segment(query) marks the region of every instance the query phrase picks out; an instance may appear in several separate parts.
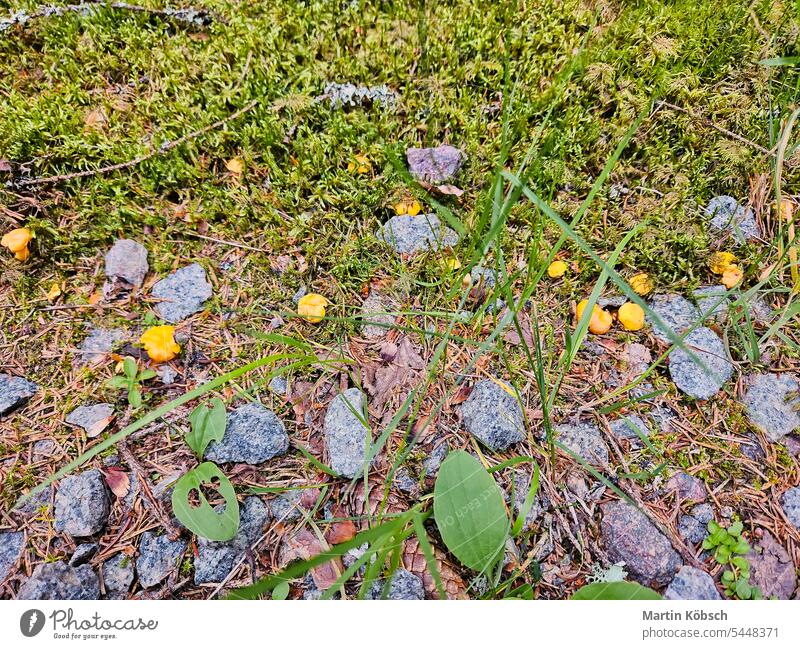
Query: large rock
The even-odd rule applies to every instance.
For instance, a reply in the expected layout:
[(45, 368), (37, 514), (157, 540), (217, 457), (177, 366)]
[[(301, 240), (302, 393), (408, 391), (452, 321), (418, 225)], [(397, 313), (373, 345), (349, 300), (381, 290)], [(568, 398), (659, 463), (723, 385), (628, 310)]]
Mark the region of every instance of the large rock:
[(21, 556), (24, 546), (25, 537), (22, 531), (4, 532), (0, 533), (0, 584), (6, 579)]
[(793, 375), (786, 373), (778, 374), (755, 374), (747, 378), (748, 389), (742, 400), (748, 419), (763, 432), (770, 441), (776, 442), (800, 427), (800, 413), (797, 409), (800, 404), (798, 392), (800, 385)]
[(432, 213), (414, 216), (406, 215), (399, 215), (392, 218), (383, 225), (377, 233), (377, 237), (394, 248), (396, 252), (409, 255), (431, 250), (436, 251), (457, 245), (459, 237), (456, 232), (442, 224), (437, 215)]
[(629, 504), (621, 502), (612, 502), (602, 506), (601, 533), (610, 562), (625, 562), (627, 570), (633, 579), (645, 585), (656, 588), (666, 586), (672, 579), (682, 564), (681, 559), (668, 540), (648, 518), (645, 514)]
[(141, 538), (139, 548), (139, 555), (136, 561), (136, 571), (139, 577), (139, 581), (143, 588), (149, 588), (161, 582), (171, 573), (178, 568), (180, 560), (186, 550), (187, 542), (181, 539), (172, 541), (167, 534), (156, 536), (150, 532), (145, 532)]
[(95, 469), (91, 469), (80, 474), (63, 478), (60, 482), (55, 500), (55, 521), (54, 526), (57, 531), (64, 532), (76, 537), (86, 537), (97, 533), (102, 530), (107, 521), (110, 509), (109, 495), (101, 473)]
[(575, 425), (561, 424), (556, 427), (557, 440), (567, 448), (589, 464), (601, 467), (607, 466), (609, 461), (608, 451), (601, 432), (597, 426), (588, 422), (582, 422)]
[(715, 332), (705, 327), (701, 327), (692, 331), (684, 340), (685, 345), (704, 365), (699, 364), (684, 350), (676, 347), (669, 353), (669, 372), (677, 387), (686, 394), (697, 399), (707, 399), (715, 395), (732, 375), (733, 366), (728, 359), (728, 353), (723, 342)]
[(155, 310), (163, 320), (172, 323), (177, 323), (202, 310), (204, 302), (212, 296), (212, 288), (207, 280), (205, 270), (197, 263), (193, 263), (174, 272), (153, 285), (151, 293), (153, 297), (160, 300), (155, 306)]
[(141, 287), (149, 268), (147, 260), (147, 250), (143, 245), (135, 241), (126, 239), (119, 239), (105, 255), (105, 273), (111, 280), (121, 279), (136, 288)]
[(121, 329), (105, 329), (92, 327), (89, 333), (80, 346), (76, 355), (76, 364), (93, 366), (103, 362), (112, 351), (115, 345), (122, 342), (126, 339), (127, 335), (125, 331)]
[(21, 406), (34, 396), (39, 389), (38, 385), (23, 378), (10, 375), (11, 374), (0, 373), (0, 417)]
[(525, 439), (526, 433), (522, 408), (517, 398), (494, 380), (485, 379), (477, 382), (461, 409), (465, 428), (486, 446), (494, 450), (502, 450)]
[(195, 571), (194, 580), (195, 584), (218, 583), (225, 579), (234, 567), (235, 564), (258, 539), (262, 534), (268, 518), (268, 509), (261, 499), (256, 496), (252, 496), (245, 499), (240, 510), (240, 526), (236, 537), (230, 541), (224, 542), (214, 542), (201, 537), (197, 541), (198, 553), (195, 563)]
[(452, 180), (460, 169), (466, 159), (465, 153), (458, 148), (448, 145), (443, 145), (433, 148), (410, 148), (405, 151), (410, 173), (415, 179), (432, 184), (446, 183)]
[(212, 442), (207, 448), (205, 455), (207, 459), (216, 462), (232, 462), (252, 464), (259, 464), (280, 455), (285, 454), (289, 446), (289, 440), (283, 422), (270, 410), (258, 403), (252, 402), (235, 409), (228, 417), (225, 432), (221, 442)]
[(781, 502), (784, 513), (789, 522), (798, 530), (800, 530), (800, 487), (793, 487), (784, 492), (781, 498)]
[(757, 239), (760, 235), (760, 230), (755, 218), (754, 211), (750, 208), (742, 205), (735, 199), (729, 196), (721, 195), (711, 199), (705, 209), (705, 216), (710, 219), (710, 226), (715, 230), (731, 233), (740, 244), (750, 240)]
[(711, 576), (705, 572), (684, 564), (664, 592), (664, 598), (668, 600), (718, 600), (722, 599)]
[(343, 477), (352, 478), (361, 473), (365, 460), (367, 448), (371, 441), (371, 431), (364, 423), (366, 408), (366, 397), (358, 388), (351, 388), (336, 396), (331, 402), (324, 418), (324, 433), (330, 468)]
[(17, 594), (17, 599), (22, 600), (98, 600), (100, 596), (99, 579), (90, 566), (85, 564), (74, 568), (70, 566), (64, 561), (39, 564), (34, 570), (33, 574), (22, 586)]
[[(676, 336), (680, 335), (700, 319), (701, 313), (693, 304), (680, 295), (669, 294), (655, 296), (649, 304), (650, 308), (672, 332)], [(656, 323), (648, 313), (646, 320), (652, 327), (654, 335), (663, 342), (671, 343), (668, 332)]]
[[(424, 584), (420, 578), (407, 570), (403, 568), (398, 568), (393, 574), (390, 580), (389, 587), (386, 595), (386, 599), (391, 600), (425, 600), (425, 595)], [(366, 599), (373, 600), (381, 599), (385, 581), (379, 578), (369, 588), (366, 595)]]
[(794, 592), (797, 582), (796, 570), (788, 553), (766, 530), (762, 530), (763, 535), (746, 557), (750, 564), (751, 572), (750, 583), (759, 587), (763, 595), (768, 598), (773, 597), (783, 600), (789, 599)]
[(703, 541), (708, 534), (708, 524), (714, 517), (713, 509), (711, 505), (705, 503), (694, 506), (691, 510), (689, 514), (681, 516), (678, 523), (678, 532), (681, 537), (689, 543), (693, 544), (697, 544)]
[(101, 571), (102, 573), (106, 597), (109, 599), (124, 599), (127, 595), (134, 579), (134, 562), (131, 557), (123, 553), (119, 553), (114, 555), (103, 563)]

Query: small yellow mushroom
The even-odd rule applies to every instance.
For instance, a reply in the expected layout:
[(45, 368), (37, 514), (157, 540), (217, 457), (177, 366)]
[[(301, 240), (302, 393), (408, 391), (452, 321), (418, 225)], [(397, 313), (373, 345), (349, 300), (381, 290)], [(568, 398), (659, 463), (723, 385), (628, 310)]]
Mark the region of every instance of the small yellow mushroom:
[(727, 289), (731, 289), (741, 281), (743, 277), (743, 271), (737, 266), (733, 265), (727, 269), (722, 273), (721, 282)]
[(143, 345), (150, 359), (157, 363), (165, 362), (171, 360), (177, 356), (181, 349), (174, 339), (175, 328), (168, 325), (150, 327), (142, 335), (139, 342)]
[(566, 263), (560, 260), (553, 261), (548, 267), (547, 273), (550, 278), (559, 278), (563, 276), (566, 272), (568, 267)]
[(729, 269), (736, 266), (737, 260), (734, 254), (727, 252), (716, 252), (711, 255), (709, 262), (709, 267), (712, 273), (718, 275), (722, 275)]
[[(596, 334), (606, 334), (610, 329), (613, 322), (613, 318), (609, 312), (601, 308), (596, 303), (593, 307), (592, 314), (589, 323), (589, 332)], [(579, 322), (589, 301), (585, 299), (578, 304), (576, 310), (576, 315)]]
[(415, 216), (419, 214), (421, 210), (421, 204), (417, 201), (412, 199), (410, 200), (403, 200), (394, 205), (394, 209), (397, 215), (404, 215)]
[(302, 316), (310, 323), (317, 323), (321, 322), (325, 315), (326, 311), (326, 307), (329, 303), (325, 297), (319, 294), (313, 293), (309, 293), (300, 298), (298, 305), (298, 314)]
[(631, 277), (629, 282), (632, 289), (639, 295), (643, 296), (649, 294), (653, 289), (653, 283), (650, 277), (647, 273), (642, 272)]
[(16, 259), (20, 261), (24, 261), (28, 259), (30, 252), (27, 246), (33, 237), (32, 232), (27, 228), (18, 228), (5, 234), (0, 241), (0, 245), (9, 249), (10, 252), (14, 253)]
[(623, 328), (629, 331), (637, 331), (643, 328), (645, 319), (644, 310), (637, 304), (630, 302), (626, 302), (618, 309), (618, 319)]

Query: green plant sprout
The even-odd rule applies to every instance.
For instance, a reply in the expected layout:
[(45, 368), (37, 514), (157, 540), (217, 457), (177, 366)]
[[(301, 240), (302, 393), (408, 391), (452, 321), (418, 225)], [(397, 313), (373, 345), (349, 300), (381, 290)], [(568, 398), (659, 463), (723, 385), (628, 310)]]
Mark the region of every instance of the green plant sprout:
[(142, 400), (141, 383), (156, 376), (156, 372), (151, 369), (146, 369), (139, 371), (138, 365), (135, 359), (130, 356), (126, 356), (123, 362), (123, 376), (113, 376), (107, 384), (114, 389), (126, 389), (128, 403), (132, 408), (137, 409), (142, 406)]
[(714, 521), (709, 521), (707, 528), (709, 533), (702, 543), (703, 550), (713, 551), (714, 560), (721, 565), (727, 566), (722, 575), (721, 582), (725, 589), (725, 594), (729, 597), (735, 596), (743, 600), (764, 598), (759, 588), (749, 583), (750, 573), (750, 565), (744, 555), (748, 554), (751, 548), (748, 542), (742, 536), (743, 524), (740, 520), (732, 523), (728, 528), (724, 528)]

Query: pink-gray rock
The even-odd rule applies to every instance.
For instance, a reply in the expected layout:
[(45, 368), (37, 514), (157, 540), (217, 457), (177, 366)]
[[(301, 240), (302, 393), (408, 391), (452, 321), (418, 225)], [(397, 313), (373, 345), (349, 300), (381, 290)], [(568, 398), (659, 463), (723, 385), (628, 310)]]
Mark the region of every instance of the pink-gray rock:
[(323, 428), (330, 467), (339, 475), (349, 478), (353, 478), (360, 474), (364, 466), (367, 449), (371, 442), (371, 430), (365, 425), (366, 417), (366, 396), (357, 388), (351, 388), (336, 396), (331, 402), (325, 416)]
[(600, 467), (608, 466), (609, 459), (608, 450), (601, 432), (597, 426), (588, 422), (582, 422), (574, 425), (568, 424), (560, 424), (556, 427), (557, 441), (589, 464)]
[(716, 587), (713, 579), (708, 573), (685, 564), (680, 569), (664, 592), (664, 599), (671, 600), (718, 600), (722, 599)]
[(798, 530), (800, 530), (800, 487), (794, 487), (785, 491), (781, 498), (781, 502), (784, 513), (789, 522)]
[(0, 417), (9, 413), (15, 409), (25, 404), (30, 398), (34, 396), (39, 389), (38, 385), (23, 378), (4, 373), (0, 373)]
[(395, 323), (395, 316), (390, 312), (393, 311), (389, 299), (375, 292), (371, 292), (362, 304), (361, 310), (362, 326), (362, 334), (365, 338), (372, 339), (382, 338), (388, 333)]
[(0, 532), (0, 584), (6, 579), (21, 556), (24, 546), (25, 537), (23, 531)]
[(55, 500), (55, 519), (54, 526), (57, 531), (66, 533), (76, 537), (87, 537), (97, 533), (103, 529), (107, 521), (110, 509), (110, 504), (107, 489), (101, 473), (95, 469), (91, 469), (80, 474), (66, 477), (60, 481)]
[(697, 544), (703, 541), (708, 534), (707, 524), (714, 518), (713, 508), (707, 503), (694, 506), (688, 515), (684, 515), (680, 517), (678, 525), (678, 532), (681, 537), (689, 543)]
[[(422, 580), (417, 576), (403, 568), (398, 568), (393, 574), (390, 580), (386, 599), (391, 600), (425, 600), (425, 592)], [(384, 579), (378, 579), (369, 588), (366, 595), (366, 599), (375, 600), (382, 599), (384, 584)]]
[(467, 399), (460, 408), (466, 430), (492, 450), (502, 450), (525, 439), (526, 433), (522, 409), (518, 399), (493, 380), (485, 379), (476, 383)]
[(176, 271), (153, 285), (151, 295), (160, 301), (155, 306), (155, 310), (163, 320), (172, 323), (177, 323), (202, 310), (204, 302), (212, 296), (212, 288), (207, 279), (205, 270), (197, 263), (193, 263)]
[(796, 410), (800, 404), (800, 385), (793, 375), (787, 373), (751, 374), (747, 379), (748, 388), (742, 400), (748, 419), (765, 434), (770, 441), (776, 442), (800, 427), (800, 413)]
[(123, 553), (119, 553), (114, 555), (103, 563), (101, 570), (105, 589), (106, 598), (111, 599), (125, 599), (134, 580), (134, 562), (131, 557)]
[(415, 179), (433, 184), (445, 183), (451, 181), (460, 169), (466, 159), (465, 153), (461, 150), (449, 145), (443, 145), (433, 148), (410, 148), (405, 152), (410, 172)]
[(206, 449), (205, 457), (214, 462), (234, 462), (252, 464), (260, 464), (287, 452), (289, 445), (289, 441), (284, 424), (276, 414), (255, 401), (238, 408), (229, 414), (224, 435), (220, 442), (212, 442)]
[(112, 280), (121, 279), (136, 288), (140, 288), (149, 269), (147, 259), (147, 250), (143, 245), (135, 241), (126, 239), (119, 239), (105, 255), (105, 273)]
[(22, 600), (95, 600), (100, 598), (99, 579), (90, 566), (85, 564), (74, 568), (64, 561), (56, 562), (38, 564), (31, 576), (21, 587), (17, 595), (17, 599)]
[(689, 500), (689, 501), (700, 502), (704, 501), (708, 495), (706, 487), (702, 480), (696, 477), (683, 472), (677, 472), (670, 477), (665, 486), (665, 493), (675, 493), (678, 499), (682, 501)]
[(139, 555), (136, 561), (136, 571), (139, 577), (139, 581), (143, 588), (149, 588), (163, 581), (167, 576), (178, 568), (180, 560), (186, 550), (187, 542), (181, 539), (172, 541), (167, 534), (156, 536), (150, 532), (145, 532), (141, 538), (139, 548)]
[(68, 414), (65, 420), (68, 424), (82, 428), (88, 433), (90, 437), (98, 435), (104, 426), (113, 415), (114, 409), (112, 405), (107, 403), (96, 404), (79, 406)]
[(750, 564), (751, 571), (750, 584), (759, 587), (763, 595), (768, 598), (773, 597), (783, 600), (790, 599), (797, 585), (796, 569), (788, 553), (766, 530), (762, 530), (763, 536), (755, 545), (746, 557)]
[(716, 395), (733, 373), (733, 366), (729, 360), (727, 351), (723, 342), (715, 332), (705, 327), (701, 327), (694, 330), (684, 338), (684, 344), (702, 364), (698, 363), (683, 349), (676, 347), (669, 355), (669, 373), (677, 387), (686, 394), (697, 399), (704, 400)]
[(436, 214), (431, 213), (414, 216), (406, 215), (399, 215), (392, 218), (379, 229), (377, 237), (393, 248), (398, 253), (411, 255), (422, 252), (431, 251), (436, 251), (455, 246), (458, 242), (458, 234), (453, 230), (442, 224)]
[(682, 564), (681, 559), (668, 540), (648, 518), (648, 517), (636, 508), (624, 502), (612, 502), (602, 506), (601, 532), (606, 551), (611, 562), (625, 562), (627, 570), (633, 579), (645, 585), (657, 588), (665, 586), (671, 581)]

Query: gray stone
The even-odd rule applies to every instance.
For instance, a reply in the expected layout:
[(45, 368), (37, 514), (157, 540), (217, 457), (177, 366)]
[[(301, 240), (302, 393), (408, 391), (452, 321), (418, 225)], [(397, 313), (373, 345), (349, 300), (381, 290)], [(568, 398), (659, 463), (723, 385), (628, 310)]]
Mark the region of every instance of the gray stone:
[(305, 490), (301, 489), (290, 489), (284, 493), (275, 497), (269, 504), (269, 508), (273, 519), (286, 523), (295, 522), (301, 518), (302, 514), (301, 509), (302, 505), (301, 503)]
[(49, 513), (50, 507), (53, 499), (54, 487), (51, 485), (43, 490), (38, 492), (19, 506), (18, 511), (23, 514), (45, 513)]
[(73, 568), (64, 561), (56, 562), (39, 564), (34, 570), (33, 574), (21, 587), (17, 595), (17, 599), (22, 600), (95, 600), (100, 598), (99, 580), (96, 574), (88, 564)]
[(705, 209), (705, 214), (710, 220), (711, 227), (716, 230), (729, 232), (734, 235), (737, 241), (740, 243), (759, 238), (760, 230), (755, 218), (754, 211), (750, 208), (742, 205), (735, 199), (729, 196), (721, 195), (711, 199)]
[(103, 429), (113, 415), (114, 409), (112, 404), (102, 403), (86, 406), (80, 406), (68, 414), (65, 420), (68, 424), (82, 428), (92, 437), (98, 435)]
[(669, 372), (677, 387), (686, 394), (700, 400), (708, 399), (716, 394), (733, 373), (733, 366), (728, 359), (728, 354), (723, 342), (715, 332), (705, 327), (699, 327), (685, 337), (684, 344), (704, 365), (699, 364), (684, 350), (676, 347), (669, 353)]
[(85, 543), (77, 546), (76, 549), (70, 558), (68, 563), (72, 567), (76, 567), (88, 563), (90, 559), (94, 556), (98, 549), (98, 543)]
[(76, 356), (76, 362), (80, 365), (95, 365), (104, 361), (114, 348), (114, 346), (124, 341), (127, 335), (122, 329), (106, 329), (93, 327), (78, 349)]
[(328, 83), (325, 87), (322, 98), (327, 98), (333, 108), (343, 108), (366, 107), (377, 105), (387, 109), (394, 109), (398, 100), (398, 95), (386, 85), (374, 86), (357, 86), (351, 83)]
[(450, 451), (449, 445), (446, 441), (434, 447), (434, 448), (423, 461), (423, 465), (422, 466), (425, 477), (432, 478), (436, 476), (442, 463)]
[[(386, 595), (386, 599), (391, 600), (425, 600), (425, 595), (424, 586), (422, 580), (417, 576), (403, 568), (398, 568), (393, 574), (390, 580), (388, 591)], [(374, 600), (381, 599), (384, 585), (384, 580), (378, 579), (369, 588), (366, 595), (366, 599)]]
[(141, 538), (139, 546), (139, 555), (136, 561), (136, 571), (139, 577), (139, 581), (143, 588), (149, 588), (159, 583), (177, 568), (181, 558), (187, 548), (187, 542), (181, 539), (172, 541), (167, 534), (156, 536), (151, 532), (145, 532)]
[(786, 517), (789, 521), (796, 529), (800, 530), (800, 487), (793, 487), (784, 492), (781, 498), (781, 502), (784, 513)]
[(702, 316), (719, 320), (723, 319), (727, 312), (731, 302), (730, 298), (727, 295), (727, 289), (721, 285), (712, 285), (698, 288), (692, 292), (692, 296), (695, 301)]
[(648, 518), (645, 514), (629, 504), (621, 502), (611, 502), (602, 506), (601, 533), (609, 559), (612, 563), (625, 562), (627, 570), (633, 579), (649, 587), (664, 587), (671, 581), (682, 564), (681, 558), (671, 545), (668, 540)]
[(498, 273), (495, 269), (485, 268), (481, 266), (476, 266), (471, 270), (470, 277), (471, 275), (473, 285), (482, 285), (487, 292), (491, 291), (496, 285), (498, 278)]
[(665, 486), (665, 490), (668, 494), (674, 492), (679, 500), (689, 500), (697, 502), (703, 502), (707, 497), (708, 493), (703, 481), (684, 472), (678, 472), (670, 477)]
[(110, 506), (108, 492), (101, 473), (95, 469), (90, 469), (80, 474), (66, 477), (60, 481), (55, 500), (55, 519), (54, 526), (57, 531), (66, 533), (75, 537), (88, 537), (101, 531), (105, 525), (109, 516)]
[[(550, 505), (549, 500), (543, 494), (540, 482), (539, 488), (536, 493), (531, 507), (526, 516), (522, 527), (523, 531), (530, 531), (534, 529), (538, 520)], [(514, 496), (514, 508), (518, 516), (521, 514), (530, 489), (531, 479), (531, 475), (519, 475), (514, 478), (515, 487)]]
[(796, 570), (788, 553), (766, 530), (762, 530), (762, 537), (745, 557), (750, 564), (751, 572), (750, 583), (760, 588), (764, 597), (768, 598), (773, 597), (783, 600), (790, 599), (797, 585), (797, 579)]
[(124, 599), (127, 595), (134, 579), (134, 562), (131, 557), (123, 553), (118, 553), (113, 556), (104, 562), (101, 569), (105, 588), (105, 594), (108, 599)]
[(754, 433), (750, 431), (743, 431), (742, 436), (746, 438), (746, 441), (737, 443), (739, 449), (744, 456), (755, 462), (763, 462), (766, 458), (766, 454), (761, 445), (758, 436)]
[(393, 481), (394, 486), (400, 491), (409, 495), (415, 497), (419, 494), (420, 488), (418, 481), (414, 479), (405, 467), (400, 467), (395, 474)]
[(684, 564), (680, 569), (664, 592), (664, 598), (668, 600), (718, 600), (722, 599), (715, 586), (713, 578), (706, 572)]
[[(673, 294), (655, 296), (650, 303), (650, 308), (660, 319), (676, 336), (682, 333), (697, 322), (700, 318), (700, 311), (690, 302), (681, 296)], [(645, 319), (652, 327), (654, 335), (663, 342), (667, 343), (671, 342), (666, 330), (661, 328), (648, 314)]]
[(648, 413), (652, 418), (658, 427), (659, 432), (664, 433), (674, 432), (673, 422), (677, 419), (677, 414), (669, 406), (656, 406)]
[(25, 537), (22, 531), (4, 532), (0, 533), (0, 584), (6, 579), (21, 556), (24, 548)]
[(147, 250), (143, 245), (135, 241), (126, 239), (119, 239), (105, 255), (105, 274), (112, 279), (121, 279), (136, 288), (140, 288), (149, 269), (147, 259)]
[(386, 298), (375, 292), (371, 292), (362, 304), (361, 310), (362, 326), (362, 335), (366, 338), (373, 339), (383, 338), (395, 323), (395, 316), (390, 313), (392, 309)]
[(51, 439), (42, 439), (35, 442), (33, 446), (33, 450), (34, 458), (39, 459), (47, 458), (55, 454), (57, 449), (57, 445), (55, 441)]
[(269, 516), (267, 508), (263, 501), (256, 496), (251, 496), (245, 499), (240, 510), (240, 523), (238, 532), (235, 538), (226, 542), (214, 542), (201, 537), (197, 539), (198, 555), (195, 561), (195, 568), (194, 581), (196, 585), (207, 583), (218, 583), (225, 579), (234, 567), (235, 564), (245, 553), (261, 536)]
[(601, 432), (597, 426), (588, 422), (582, 422), (574, 425), (568, 424), (561, 424), (556, 427), (557, 440), (567, 448), (588, 463), (595, 466), (604, 467), (608, 465), (609, 460), (608, 451)]
[(11, 374), (0, 373), (0, 416), (6, 415), (16, 408), (25, 404), (30, 398), (34, 396), (39, 389), (38, 385), (23, 378), (10, 375)]
[(800, 427), (800, 413), (796, 410), (800, 403), (800, 385), (793, 375), (786, 373), (777, 374), (754, 374), (747, 378), (747, 391), (742, 400), (748, 419), (765, 434), (770, 441), (776, 442)]
[(457, 233), (441, 223), (437, 215), (432, 213), (415, 216), (405, 215), (395, 216), (385, 223), (377, 233), (378, 238), (394, 248), (396, 252), (410, 255), (427, 251), (438, 251), (442, 249), (455, 246), (459, 238)]
[(258, 403), (252, 402), (238, 408), (229, 414), (224, 435), (221, 442), (212, 442), (207, 448), (205, 455), (207, 459), (216, 462), (235, 462), (251, 464), (259, 464), (288, 452), (289, 440), (283, 422), (270, 410)]
[(618, 439), (628, 440), (635, 447), (641, 446), (641, 436), (649, 437), (650, 431), (648, 426), (642, 418), (635, 414), (630, 414), (613, 421), (608, 424), (612, 434)]
[(409, 148), (406, 152), (406, 157), (411, 175), (418, 180), (434, 184), (446, 183), (452, 180), (456, 175), (465, 161), (467, 155), (461, 150), (448, 144), (432, 148)]
[(154, 306), (156, 311), (163, 320), (172, 323), (177, 323), (202, 310), (204, 302), (212, 296), (212, 287), (207, 281), (205, 269), (197, 263), (193, 263), (174, 272), (158, 282), (152, 288), (151, 295), (161, 301)]
[(367, 448), (371, 441), (371, 430), (363, 423), (366, 411), (366, 397), (358, 388), (351, 388), (336, 396), (331, 402), (324, 418), (324, 434), (330, 467), (339, 475), (349, 478), (355, 477), (361, 473), (365, 460)]
[(517, 398), (493, 380), (485, 379), (476, 383), (461, 409), (465, 428), (482, 443), (493, 450), (502, 450), (525, 439), (526, 433), (522, 408)]
[(690, 514), (681, 516), (679, 520), (678, 529), (680, 536), (690, 543), (697, 544), (703, 541), (708, 534), (707, 524), (714, 518), (713, 508), (709, 504), (703, 503), (696, 506), (690, 510)]
[(297, 305), (302, 298), (307, 294), (307, 286), (304, 284), (302, 284), (293, 295), (292, 298), (293, 303)]

